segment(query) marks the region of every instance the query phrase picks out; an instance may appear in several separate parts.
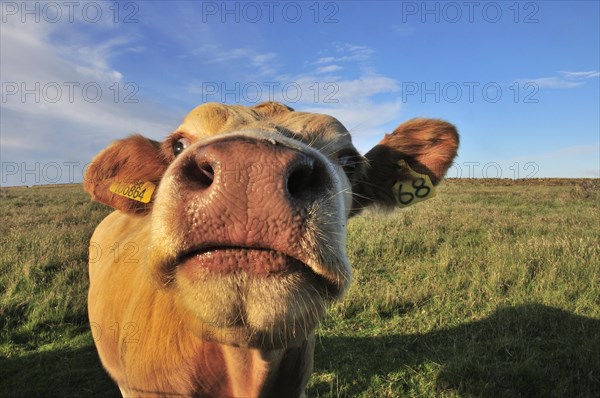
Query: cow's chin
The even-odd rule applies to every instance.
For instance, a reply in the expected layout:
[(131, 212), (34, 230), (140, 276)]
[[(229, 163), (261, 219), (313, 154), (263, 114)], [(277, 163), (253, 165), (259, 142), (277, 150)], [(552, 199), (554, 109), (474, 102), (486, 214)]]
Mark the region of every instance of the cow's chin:
[(175, 279), (182, 303), (198, 321), (200, 337), (204, 340), (236, 346), (275, 349), (291, 346), (305, 339), (314, 330), (321, 318), (328, 302), (327, 283), (302, 263), (277, 252), (239, 249), (227, 249), (193, 254), (180, 263), (176, 270)]

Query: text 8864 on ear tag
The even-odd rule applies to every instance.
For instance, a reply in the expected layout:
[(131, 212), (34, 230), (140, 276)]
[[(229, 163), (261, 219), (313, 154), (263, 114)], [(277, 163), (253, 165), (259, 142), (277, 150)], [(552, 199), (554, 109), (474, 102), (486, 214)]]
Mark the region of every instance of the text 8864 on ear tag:
[(152, 195), (156, 187), (152, 182), (145, 182), (139, 181), (134, 183), (125, 183), (115, 182), (110, 186), (109, 190), (114, 193), (121, 196), (144, 203), (149, 203)]

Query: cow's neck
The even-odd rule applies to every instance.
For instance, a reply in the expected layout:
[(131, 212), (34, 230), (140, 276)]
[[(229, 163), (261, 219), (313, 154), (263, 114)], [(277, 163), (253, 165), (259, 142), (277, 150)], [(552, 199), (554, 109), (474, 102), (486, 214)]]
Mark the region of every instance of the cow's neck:
[(256, 349), (242, 349), (223, 345), (222, 350), (229, 377), (229, 386), (233, 396), (258, 397), (264, 389), (270, 389), (270, 385), (280, 366), (285, 355), (284, 350), (261, 351)]
[[(147, 293), (139, 301), (152, 304), (147, 306), (147, 311), (136, 311), (132, 323), (145, 326), (139, 336), (167, 336), (171, 344), (156, 345), (146, 344), (122, 344), (121, 358), (121, 371), (118, 382), (123, 391), (133, 396), (138, 395), (143, 391), (150, 390), (190, 396), (249, 397), (303, 397), (305, 387), (312, 372), (315, 341), (314, 332), (310, 333), (305, 340), (295, 342), (293, 346), (282, 349), (237, 348), (231, 345), (206, 341), (202, 337), (212, 329), (203, 328), (201, 323), (177, 300), (173, 300), (167, 293), (148, 288), (139, 290)], [(148, 358), (148, 363), (137, 361), (133, 358)], [(139, 278), (146, 283), (149, 279)], [(142, 388), (137, 386), (152, 386)]]
[[(226, 395), (237, 397), (267, 397), (275, 396), (296, 397), (303, 396), (304, 389), (312, 370), (314, 346), (314, 336), (291, 348), (275, 350), (268, 350), (240, 348), (224, 345), (218, 345), (223, 362), (223, 369), (227, 375), (227, 380), (225, 384)], [(215, 363), (206, 365), (214, 367)]]

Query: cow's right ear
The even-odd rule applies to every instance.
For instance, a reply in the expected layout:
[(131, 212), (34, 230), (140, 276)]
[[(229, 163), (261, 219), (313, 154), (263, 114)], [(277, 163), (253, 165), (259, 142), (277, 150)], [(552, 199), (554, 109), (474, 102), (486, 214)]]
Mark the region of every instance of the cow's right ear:
[(154, 191), (158, 185), (169, 163), (161, 151), (161, 143), (151, 140), (139, 135), (134, 135), (124, 139), (116, 141), (96, 156), (86, 170), (84, 176), (84, 188), (91, 196), (93, 200), (100, 202), (122, 211), (134, 214), (143, 214), (151, 210)]

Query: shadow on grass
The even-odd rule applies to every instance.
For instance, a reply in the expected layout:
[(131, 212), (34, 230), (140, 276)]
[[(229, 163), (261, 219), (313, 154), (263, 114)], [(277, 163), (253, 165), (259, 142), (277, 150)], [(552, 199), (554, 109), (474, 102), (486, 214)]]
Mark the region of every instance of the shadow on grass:
[[(412, 391), (411, 378), (419, 368), (428, 364), (440, 365), (441, 369), (434, 383), (436, 391), (456, 391), (463, 397), (600, 397), (600, 320), (573, 315), (564, 311), (541, 305), (527, 305), (500, 309), (486, 319), (431, 333), (358, 338), (352, 337), (322, 337), (317, 344), (315, 356), (315, 370), (319, 372), (334, 373), (347, 396), (367, 394), (374, 379), (394, 379), (390, 393), (394, 396), (403, 396)], [(120, 397), (119, 391), (101, 366), (94, 346), (91, 344), (79, 349), (44, 352), (16, 358), (0, 358), (0, 397)], [(309, 396), (327, 396), (332, 386), (317, 382), (309, 391)]]
[(31, 354), (26, 356), (11, 358), (0, 358), (0, 397), (6, 397), (110, 397), (121, 397), (120, 392), (101, 365), (95, 346), (91, 344), (82, 348), (69, 350), (65, 349)]
[[(441, 368), (433, 384), (436, 392), (453, 391), (464, 397), (600, 397), (600, 320), (574, 315), (555, 308), (535, 304), (500, 309), (486, 319), (431, 333), (358, 338), (352, 337), (322, 337), (315, 351), (315, 371), (337, 374), (339, 386), (344, 386), (343, 395), (369, 394), (370, 386), (378, 380), (393, 380), (391, 389), (385, 389), (395, 396), (405, 396), (414, 391), (414, 370), (424, 372), (432, 366)], [(322, 382), (310, 388), (309, 396), (329, 396), (332, 386)]]

